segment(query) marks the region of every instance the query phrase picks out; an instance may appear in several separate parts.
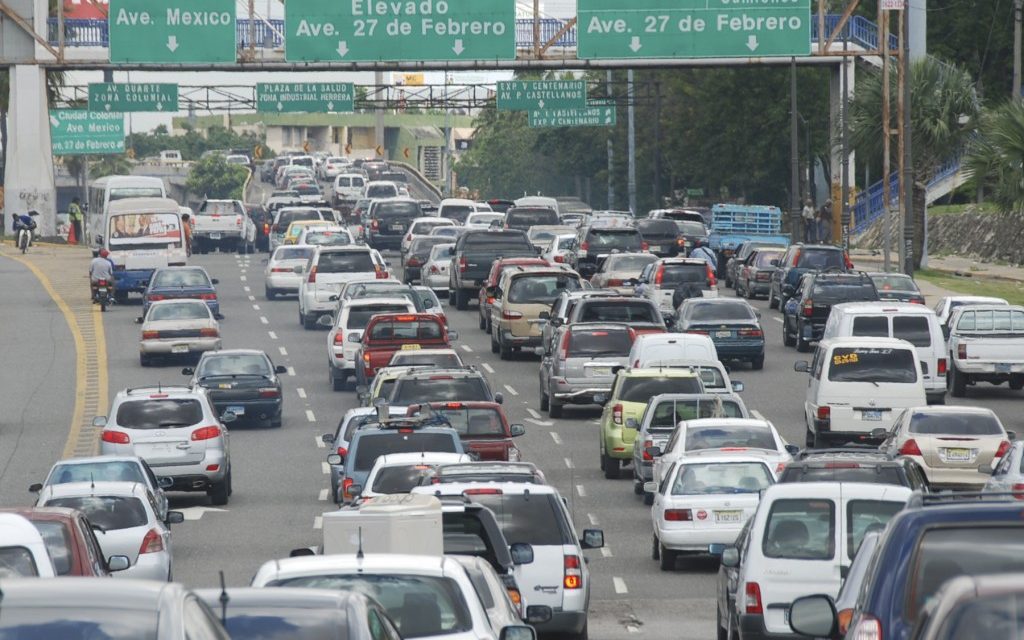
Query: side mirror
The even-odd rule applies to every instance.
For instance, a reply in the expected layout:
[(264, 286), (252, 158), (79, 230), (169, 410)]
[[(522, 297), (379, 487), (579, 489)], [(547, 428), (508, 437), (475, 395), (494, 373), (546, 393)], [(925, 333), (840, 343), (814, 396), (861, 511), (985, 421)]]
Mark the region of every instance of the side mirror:
[(453, 330), (448, 330), (447, 332), (448, 340), (451, 341), (455, 341), (459, 339), (459, 335), (457, 331)]
[(282, 365), (278, 365), (273, 368), (275, 369), (274, 370), (275, 374), (287, 374), (288, 372), (288, 368)]
[(214, 316), (215, 319), (219, 321), (224, 319), (225, 317), (223, 314), (219, 313), (215, 313)]
[(532, 625), (541, 624), (550, 621), (553, 615), (551, 607), (546, 605), (529, 605), (526, 609), (526, 614), (524, 618), (524, 621)]
[(503, 394), (499, 392), (498, 392), (494, 394), (494, 401), (499, 404), (503, 404)]
[(888, 432), (885, 428), (879, 427), (878, 428), (872, 429), (869, 437), (873, 439), (880, 440), (885, 440), (888, 436)]
[(794, 372), (801, 372), (806, 373), (810, 372), (810, 363), (806, 361), (798, 361), (794, 363)]
[(832, 599), (825, 595), (811, 595), (794, 600), (790, 608), (789, 622), (793, 631), (804, 636), (815, 637), (833, 637), (837, 630), (837, 612)]
[(527, 625), (510, 625), (503, 628), (499, 635), (499, 640), (536, 640), (537, 636), (535, 629)]
[(525, 435), (526, 431), (524, 425), (516, 423), (510, 424), (510, 435), (513, 437), (517, 437)]
[(510, 553), (514, 564), (519, 565), (531, 564), (534, 560), (534, 550), (531, 544), (525, 543), (515, 543), (510, 545)]
[(353, 332), (348, 334), (347, 341), (351, 343), (360, 343), (362, 338), (361, 334), (357, 332)]
[(183, 513), (179, 511), (168, 511), (166, 516), (165, 523), (169, 525), (172, 524), (178, 524), (183, 523), (185, 519)]
[(96, 416), (92, 421), (92, 427), (102, 428), (107, 425), (107, 416)]
[(643, 489), (645, 493), (654, 494), (658, 492), (658, 484), (652, 481), (648, 481), (643, 484)]
[(351, 484), (348, 490), (350, 495), (357, 496), (361, 494), (362, 486), (358, 484)]
[(663, 454), (662, 450), (660, 446), (650, 446), (645, 449), (645, 451), (650, 457), (654, 458), (659, 457)]
[(739, 551), (736, 547), (726, 547), (721, 554), (721, 564), (726, 567), (734, 568), (739, 566), (740, 562)]
[(550, 318), (550, 324), (554, 327), (559, 327), (563, 325), (564, 323), (564, 319), (560, 317)]
[(598, 393), (593, 396), (594, 403), (603, 406), (609, 401), (609, 396), (605, 393)]
[(640, 429), (640, 423), (634, 418), (628, 418), (626, 421), (626, 427), (633, 429)]
[(779, 260), (777, 259), (773, 259), (771, 260), (770, 261), (770, 265), (775, 267), (779, 266)]
[(343, 464), (343, 460), (340, 454), (335, 453), (327, 455), (327, 461), (329, 465), (335, 466), (339, 466)]
[(333, 444), (335, 441), (335, 435), (332, 433), (326, 433), (321, 436), (321, 441), (326, 444)]
[(294, 549), (289, 553), (289, 557), (294, 557), (315, 556), (316, 554), (313, 548), (306, 547)]
[(731, 381), (731, 387), (734, 392), (739, 393), (743, 391), (745, 387), (744, 383), (741, 381)]
[(339, 296), (335, 294), (336, 295), (331, 295), (328, 297), (328, 301), (331, 302), (336, 302), (339, 300)]
[(800, 453), (800, 449), (797, 445), (789, 444), (784, 444), (784, 448), (791, 456), (795, 456)]
[(604, 537), (603, 530), (597, 529), (585, 529), (583, 532), (583, 536), (580, 541), (582, 549), (595, 549), (604, 547)]
[(540, 356), (538, 357), (544, 358), (547, 354), (547, 350), (543, 347), (535, 347), (533, 350), (535, 355)]
[(127, 570), (130, 566), (130, 559), (124, 555), (112, 555), (107, 560), (107, 570), (110, 572), (117, 572)]
[[(334, 322), (334, 318), (332, 314), (328, 314), (319, 317), (316, 324), (319, 326), (329, 328), (333, 327)], [(336, 295), (331, 297), (336, 299)]]
[(29, 490), (32, 493), (38, 493), (40, 492), (42, 488), (42, 484), (40, 483), (33, 483), (35, 484), (30, 485)]
[(225, 411), (220, 417), (220, 421), (225, 424), (233, 422), (237, 419), (237, 415), (230, 411)]
[(174, 484), (174, 479), (171, 477), (158, 477), (157, 482), (159, 488), (164, 489), (170, 489)]
[(183, 375), (194, 375), (195, 371), (193, 367), (184, 367), (181, 371), (182, 376)]
[(220, 284), (219, 283), (219, 279), (215, 278), (212, 278), (211, 280), (211, 284), (216, 285)]
[(141, 324), (145, 321), (144, 320), (143, 316), (139, 316), (135, 318), (135, 323), (137, 324)]
[(550, 312), (546, 311), (543, 311), (539, 313), (538, 318), (542, 320), (549, 320), (551, 316), (550, 317)]
[(298, 274), (302, 274), (303, 272), (303, 266), (299, 265), (300, 266), (295, 266), (293, 269), (293, 273)]

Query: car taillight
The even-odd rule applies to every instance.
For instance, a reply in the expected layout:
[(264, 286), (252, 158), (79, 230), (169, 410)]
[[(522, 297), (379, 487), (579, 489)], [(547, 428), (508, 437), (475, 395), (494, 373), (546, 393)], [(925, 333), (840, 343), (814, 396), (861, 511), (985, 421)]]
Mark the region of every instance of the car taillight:
[(809, 317), (813, 315), (813, 299), (808, 299), (803, 302), (802, 309), (802, 313), (805, 317)]
[(738, 335), (744, 337), (763, 337), (763, 331), (760, 329), (741, 329), (738, 331)]
[(379, 265), (375, 265), (374, 270), (375, 268), (375, 279), (388, 279), (389, 275), (385, 268)]
[(585, 252), (589, 250), (589, 242), (583, 241), (580, 245), (580, 250)]
[(709, 331), (703, 330), (688, 330), (684, 333), (699, 335), (710, 335)]
[(307, 281), (309, 283), (315, 283), (316, 281), (317, 266), (313, 265), (308, 274)]
[(354, 484), (354, 480), (351, 478), (345, 478), (342, 483), (342, 489), (343, 499), (351, 500), (352, 496), (350, 493), (351, 486)]
[(213, 300), (217, 300), (217, 296), (216, 293), (204, 293), (199, 295), (199, 299), (206, 301)]
[(1014, 493), (1014, 498), (1018, 500), (1024, 500), (1024, 483), (1014, 483), (1012, 486), (1012, 490)]
[(582, 574), (580, 557), (575, 555), (566, 555), (564, 558), (564, 574), (563, 585), (565, 589), (578, 589), (582, 587)]
[(200, 331), (200, 337), (219, 337), (219, 331), (214, 328), (201, 328)]
[(105, 442), (116, 444), (130, 444), (130, 439), (128, 434), (119, 431), (103, 430), (101, 433), (101, 440)]
[(221, 434), (220, 428), (216, 426), (205, 426), (193, 431), (190, 437), (191, 441), (199, 441), (213, 439), (219, 437)]
[(963, 360), (967, 359), (967, 353), (966, 344), (960, 343), (957, 347), (957, 358)]
[(142, 340), (157, 339), (160, 337), (160, 332), (153, 330), (144, 330), (142, 333)]
[(161, 301), (165, 299), (165, 296), (158, 294), (151, 294), (146, 297), (147, 301), (152, 302)]
[(770, 279), (770, 274), (767, 272), (759, 272), (755, 274), (755, 281), (762, 282), (768, 282)]
[(919, 304), (923, 305), (926, 304), (925, 299), (923, 298), (916, 297), (912, 297), (909, 302), (913, 304)]
[(372, 220), (370, 225), (372, 230), (378, 230), (379, 228), (379, 224), (377, 220)]
[(755, 582), (747, 582), (745, 585), (745, 593), (746, 599), (745, 612), (748, 614), (755, 614), (759, 615), (763, 614), (763, 608), (759, 584)]
[(509, 598), (517, 611), (522, 612), (522, 596), (520, 590), (515, 585), (507, 585), (506, 588)]
[(336, 451), (338, 455), (344, 458), (347, 454), (348, 453), (347, 448), (343, 447), (338, 447)]
[(164, 547), (162, 538), (156, 529), (150, 529), (145, 536), (139, 548), (139, 554), (151, 553), (164, 551)]
[(849, 255), (844, 252), (844, 262), (847, 269), (852, 269), (854, 268), (854, 264), (850, 258)]
[(816, 418), (821, 421), (830, 420), (830, 406), (826, 405), (817, 407), (816, 412)]
[(560, 345), (561, 358), (564, 362), (568, 357), (568, 351), (570, 336), (568, 331), (563, 334), (562, 339)]
[(275, 267), (271, 269), (272, 274), (273, 273), (288, 273), (293, 272), (295, 271), (291, 268), (283, 267)]
[(242, 225), (242, 219), (240, 215), (238, 216), (236, 216), (236, 225), (237, 227), (241, 227)]
[(465, 256), (459, 258), (458, 268), (460, 273), (462, 273), (466, 271), (468, 267), (467, 262)]
[(843, 637), (847, 631), (852, 618), (853, 612), (852, 608), (841, 609), (837, 614), (838, 628), (840, 637)]
[(621, 279), (609, 279), (606, 284), (606, 286), (613, 287), (623, 286), (623, 280)]
[(270, 229), (270, 225), (265, 223), (263, 226), (263, 234), (265, 235), (269, 235)]
[(863, 614), (850, 634), (846, 635), (854, 640), (883, 640), (883, 636), (880, 622), (875, 618), (867, 614)]
[(645, 440), (643, 444), (642, 453), (642, 459), (645, 461), (653, 461), (653, 457), (649, 454), (648, 449), (653, 446), (653, 440)]
[(1011, 445), (1009, 441), (1003, 440), (1000, 444), (995, 455), (995, 459), (1001, 459), (1009, 450)]
[(97, 281), (97, 286), (102, 287), (106, 287), (108, 284), (107, 280), (103, 279), (101, 279)]
[(552, 260), (556, 263), (565, 263), (565, 259), (564, 256), (560, 255), (555, 255)]
[(486, 299), (486, 304), (490, 305), (494, 303), (495, 298), (492, 296), (487, 296)]
[(784, 462), (779, 462), (776, 466), (776, 477), (780, 476), (785, 469), (786, 467), (786, 463)]
[(717, 284), (717, 279), (713, 270), (709, 264), (705, 264), (708, 286), (714, 288)]
[(947, 372), (947, 366), (948, 366), (946, 358), (939, 358), (937, 361), (937, 375), (944, 376)]
[(682, 247), (686, 246), (686, 239), (682, 237), (678, 237), (676, 241), (677, 246)]
[(641, 241), (641, 249), (642, 251), (646, 251), (649, 249), (649, 245), (650, 244), (645, 241)]
[(664, 265), (660, 265), (657, 270), (655, 274), (654, 280), (654, 284), (658, 285), (662, 284), (663, 281), (665, 268)]
[(623, 408), (622, 404), (617, 404), (613, 406), (612, 415), (613, 422), (618, 425), (622, 425), (623, 421)]
[(665, 521), (681, 522), (692, 521), (692, 511), (689, 509), (667, 509), (664, 513)]
[(266, 387), (258, 389), (258, 393), (260, 398), (273, 398), (280, 397), (280, 390), (274, 387)]
[(430, 270), (429, 270), (431, 274), (439, 274), (440, 272), (437, 265), (431, 265)]
[(421, 261), (419, 257), (415, 256), (411, 256), (407, 262), (407, 266), (421, 266)]
[(502, 312), (502, 318), (506, 320), (513, 320), (520, 319), (524, 316), (521, 312), (504, 310)]
[(898, 455), (903, 455), (922, 456), (922, 453), (918, 445), (914, 439), (907, 439), (898, 451)]

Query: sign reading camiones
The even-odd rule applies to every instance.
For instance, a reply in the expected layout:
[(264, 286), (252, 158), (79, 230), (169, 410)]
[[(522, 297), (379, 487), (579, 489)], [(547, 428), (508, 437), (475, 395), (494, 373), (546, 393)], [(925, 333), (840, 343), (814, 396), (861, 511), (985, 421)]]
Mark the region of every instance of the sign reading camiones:
[(551, 108), (529, 112), (529, 127), (577, 127), (600, 126), (614, 126), (616, 122), (616, 109), (614, 105), (591, 104), (583, 108), (555, 109)]
[(497, 84), (496, 109), (514, 111), (518, 110), (533, 111), (548, 109), (566, 109), (577, 108), (582, 109), (587, 106), (585, 80), (534, 80), (520, 81), (499, 81)]
[(236, 62), (235, 0), (165, 0), (161, 2), (150, 0), (110, 0), (109, 17), (110, 62), (189, 63)]
[(257, 110), (261, 112), (308, 112), (313, 113), (352, 112), (354, 104), (354, 83), (257, 83), (256, 88)]
[(618, 0), (578, 0), (578, 57), (582, 59), (623, 58), (689, 58), (722, 57), (801, 56), (810, 55), (811, 0), (637, 0), (628, 4)]
[(88, 89), (89, 109), (93, 111), (120, 112), (144, 112), (177, 111), (178, 103), (178, 84), (146, 83), (90, 83)]
[(124, 117), (122, 113), (95, 112), (82, 109), (60, 109), (51, 111), (49, 116), (52, 154), (57, 155), (116, 154), (124, 153)]
[(508, 0), (290, 0), (285, 3), (286, 61), (383, 61), (476, 60), (511, 60), (515, 58), (515, 3)]

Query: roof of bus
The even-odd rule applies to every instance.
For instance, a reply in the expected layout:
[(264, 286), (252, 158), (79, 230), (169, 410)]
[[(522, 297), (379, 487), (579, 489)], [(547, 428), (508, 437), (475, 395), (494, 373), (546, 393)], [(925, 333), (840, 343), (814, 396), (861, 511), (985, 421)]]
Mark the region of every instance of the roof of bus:
[(180, 213), (180, 206), (175, 200), (168, 198), (125, 198), (127, 199), (117, 200), (112, 202), (108, 205), (107, 212), (111, 214), (128, 213)]
[(94, 179), (89, 186), (102, 187), (111, 184), (130, 186), (151, 186), (158, 184), (164, 189), (164, 183), (162, 179), (158, 177), (148, 176), (120, 175), (112, 175)]

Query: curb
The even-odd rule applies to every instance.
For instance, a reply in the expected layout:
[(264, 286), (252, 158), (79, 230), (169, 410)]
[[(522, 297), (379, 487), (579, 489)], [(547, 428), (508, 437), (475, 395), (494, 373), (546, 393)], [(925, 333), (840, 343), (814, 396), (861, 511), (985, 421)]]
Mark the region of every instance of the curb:
[[(966, 271), (955, 269), (933, 266), (929, 266), (927, 270), (948, 276), (964, 278), (970, 278), (978, 280), (993, 280), (1010, 283), (1020, 284), (1024, 284), (1024, 272), (1018, 277), (1014, 277), (992, 273), (984, 270), (978, 271)], [(864, 263), (881, 268), (883, 261), (875, 259), (875, 256), (862, 256), (852, 255), (851, 258), (856, 263)]]

